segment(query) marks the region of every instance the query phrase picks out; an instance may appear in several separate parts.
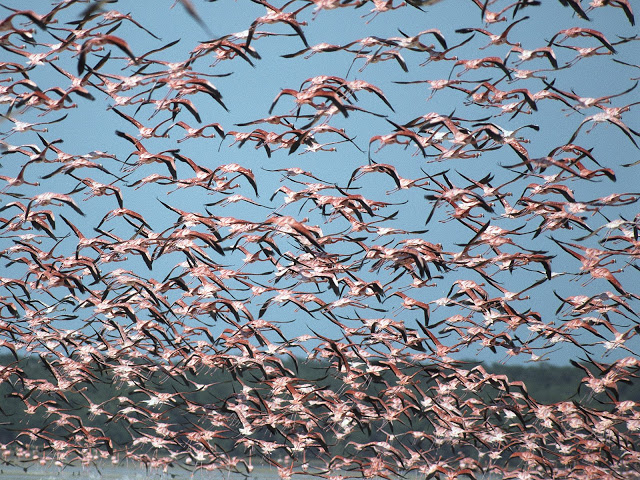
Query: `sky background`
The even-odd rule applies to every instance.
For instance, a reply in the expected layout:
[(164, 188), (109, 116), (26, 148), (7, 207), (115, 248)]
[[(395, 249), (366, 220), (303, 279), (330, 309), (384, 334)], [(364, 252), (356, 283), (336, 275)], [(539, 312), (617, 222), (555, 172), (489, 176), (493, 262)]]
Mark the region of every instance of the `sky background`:
[[(266, 126), (239, 127), (235, 124), (266, 117), (273, 101), (282, 88), (298, 89), (305, 80), (320, 74), (364, 80), (382, 89), (395, 111), (391, 111), (376, 95), (359, 91), (357, 106), (389, 117), (383, 118), (360, 112), (332, 118), (330, 124), (346, 130), (363, 152), (348, 142), (334, 145), (338, 151), (288, 155), (284, 149), (273, 152), (271, 159), (248, 143), (239, 149), (232, 138), (196, 139), (177, 144), (183, 133), (176, 126), (167, 138), (142, 142), (152, 152), (179, 147), (181, 153), (210, 168), (222, 164), (237, 163), (252, 170), (258, 180), (259, 199), (243, 178), (239, 192), (269, 208), (240, 204), (214, 208), (217, 215), (261, 221), (273, 210), (298, 218), (309, 217), (327, 233), (343, 232), (348, 226), (344, 221), (329, 222), (299, 203), (280, 208), (284, 202), (282, 194), (268, 200), (281, 185), (296, 187), (272, 169), (302, 167), (327, 183), (346, 186), (354, 169), (367, 163), (370, 138), (394, 131), (388, 120), (401, 125), (430, 112), (480, 120), (497, 112), (467, 103), (466, 93), (449, 89), (432, 94), (427, 83), (409, 85), (396, 83), (454, 78), (463, 68), (451, 69), (453, 62), (432, 62), (420, 67), (427, 54), (403, 51), (408, 73), (393, 61), (368, 64), (346, 52), (321, 53), (289, 59), (281, 57), (305, 47), (286, 25), (266, 25), (257, 28), (288, 36), (256, 37), (251, 44), (262, 57), (251, 65), (239, 58), (214, 65), (214, 57), (198, 59), (193, 70), (222, 76), (210, 80), (221, 93), (228, 112), (210, 98), (198, 98), (197, 107), (204, 123), (219, 122), (227, 133)], [(171, 62), (184, 60), (200, 42), (248, 29), (254, 19), (264, 14), (264, 7), (249, 1), (194, 2), (213, 37), (192, 19), (178, 3), (119, 2), (112, 7), (130, 15), (162, 39), (156, 39), (126, 21), (114, 34), (127, 39), (136, 57), (178, 39), (178, 44), (153, 56)], [(310, 46), (323, 42), (342, 45), (368, 36), (386, 38), (400, 36), (399, 29), (411, 35), (437, 27), (452, 47), (470, 36), (455, 31), (466, 26), (484, 28), (479, 8), (469, 0), (445, 0), (421, 10), (407, 7), (376, 16), (369, 13), (373, 5), (316, 12), (310, 6), (297, 17), (308, 22), (305, 33)], [(95, 102), (76, 97), (78, 108), (67, 110), (64, 122), (47, 125), (46, 140), (65, 139), (60, 148), (69, 153), (84, 154), (98, 150), (126, 159), (132, 145), (113, 134), (116, 129), (136, 135), (133, 126), (108, 109), (114, 101), (94, 91)], [(391, 227), (429, 231), (417, 236), (453, 252), (473, 236), (471, 232), (448, 218), (450, 207), (442, 205), (425, 228), (425, 222), (432, 207), (420, 189), (386, 195), (395, 186), (388, 176), (369, 174), (352, 183), (364, 197), (399, 204), (385, 208), (387, 213), (399, 212)], [(493, 173), (495, 186), (516, 176), (503, 166), (520, 163), (519, 157), (506, 146), (471, 159), (441, 161), (416, 154), (414, 146), (389, 145), (377, 152), (377, 141), (370, 146), (374, 162), (393, 164), (404, 178), (417, 178), (448, 170), (451, 181), (459, 187), (469, 184), (456, 171), (476, 180)], [(528, 7), (521, 12), (531, 18), (515, 26), (508, 37), (529, 49), (545, 46), (558, 31), (574, 26), (598, 29), (612, 42), (638, 34), (638, 28), (630, 25), (620, 8), (603, 8), (589, 12), (591, 23), (578, 18), (558, 2), (545, 2), (543, 7)], [(588, 276), (575, 277), (581, 264), (559, 250), (549, 236), (568, 241), (586, 234), (582, 230), (548, 232), (515, 239), (525, 247), (554, 253), (553, 272), (564, 273), (530, 291), (531, 299), (518, 303), (520, 311), (530, 308), (541, 313), (546, 322), (567, 320), (555, 314), (560, 304), (553, 292), (563, 296), (597, 293), (613, 289), (605, 280), (596, 280), (583, 287)], [(575, 142), (589, 149), (602, 165), (616, 170), (617, 181), (569, 182), (578, 201), (640, 189), (638, 167), (621, 167), (640, 160), (638, 148), (614, 125), (600, 124), (588, 133), (585, 124)], [(542, 72), (559, 89), (591, 98), (614, 94), (629, 89), (640, 75), (639, 69), (613, 62), (612, 57), (634, 64), (640, 56), (638, 42), (632, 41), (620, 46), (618, 55), (583, 59), (565, 70)], [(531, 159), (547, 155), (555, 147), (566, 144), (585, 117), (598, 112), (594, 109), (582, 112), (567, 111), (561, 102), (540, 101), (535, 115), (501, 116), (491, 120), (510, 130), (534, 122), (541, 130), (522, 130)], [(185, 210), (205, 213), (204, 203), (222, 200), (223, 196), (209, 196), (186, 189), (167, 194), (173, 187), (146, 186), (138, 190), (126, 188), (124, 205), (142, 214), (158, 233), (171, 226), (175, 219), (156, 199)], [(264, 318), (293, 322), (282, 324), (290, 338), (316, 330), (338, 338), (340, 331), (324, 318), (314, 319), (290, 306), (270, 308)], [(87, 237), (100, 219), (117, 205), (112, 197), (78, 201), (86, 217), (61, 209)], [(483, 280), (472, 272), (458, 270), (433, 281), (435, 285), (406, 292), (423, 303), (446, 297), (456, 279)], [(155, 262), (151, 273), (138, 258), (104, 268), (126, 268), (159, 281), (184, 257), (174, 253)], [(478, 32), (470, 43), (452, 53), (461, 59), (488, 56), (506, 57), (509, 45), (493, 46), (477, 53), (490, 39)], [(78, 181), (58, 175), (36, 187), (21, 187), (20, 192), (28, 197), (43, 191), (70, 192)], [(46, 64), (31, 71), (30, 76), (41, 87), (69, 84), (69, 80)], [(514, 293), (541, 278), (540, 272), (520, 272), (510, 276), (502, 271), (498, 280)], [(368, 314), (402, 318), (410, 327), (422, 313), (398, 309), (400, 299), (394, 298), (382, 305), (389, 312)], [(456, 357), (498, 361), (507, 358), (503, 349), (495, 355), (475, 343)], [(579, 353), (562, 343), (546, 357), (562, 365)], [(504, 89), (525, 87), (535, 92), (545, 87), (538, 78), (510, 83), (505, 78), (497, 85)], [(503, 75), (496, 69), (482, 69), (461, 74), (459, 80), (498, 79)], [(135, 117), (150, 127), (168, 117), (163, 111), (152, 118), (153, 106), (144, 105)], [(631, 291), (638, 291), (639, 272), (630, 267), (615, 277)], [(14, 177), (21, 168), (22, 159), (5, 154), (0, 174)], [(34, 133), (14, 134), (2, 140), (10, 145), (42, 144)], [(130, 184), (155, 171), (167, 175), (165, 167), (156, 164), (139, 168), (126, 179)], [(123, 53), (113, 48), (107, 71), (114, 75), (130, 74), (131, 69), (119, 72), (115, 66), (127, 67), (127, 59), (113, 60)], [(502, 221), (498, 213), (488, 216), (504, 228), (536, 229), (522, 220)], [(432, 323), (461, 312), (455, 307), (437, 308), (432, 304)], [(31, 122), (56, 120), (63, 112), (52, 112), (43, 117), (29, 110), (20, 119)], [(294, 107), (291, 97), (281, 97), (272, 114), (290, 114)], [(229, 253), (218, 261), (234, 269), (242, 264), (242, 252)], [(54, 170), (59, 164), (30, 166), (26, 177), (33, 178)], [(621, 215), (631, 220), (639, 211), (634, 203), (628, 207), (612, 210), (613, 220)], [(574, 58), (575, 51), (554, 46), (560, 66)], [(640, 130), (637, 106), (622, 116), (626, 124)], [(539, 59), (523, 63), (519, 68), (550, 69), (549, 61)], [(394, 272), (361, 272), (364, 278), (391, 280)], [(527, 178), (513, 184), (514, 202), (533, 179)], [(611, 102), (619, 107), (638, 99), (637, 90)], [(76, 74), (76, 59), (66, 55), (58, 64)], [(598, 45), (593, 38), (568, 39), (564, 45)], [(593, 230), (608, 222), (598, 214), (587, 221)], [(507, 21), (489, 26), (492, 32), (502, 32), (512, 21), (509, 11)], [(5, 267), (4, 277), (21, 277), (20, 266)], [(106, 159), (101, 163), (118, 176), (120, 163)], [(28, 6), (36, 11), (47, 11), (49, 3), (34, 1)], [(196, 121), (184, 110), (177, 117), (195, 127)], [(3, 61), (23, 61), (18, 55), (4, 51)], [(45, 32), (37, 31), (38, 42), (55, 42)], [(186, 166), (178, 165), (179, 177), (193, 176)], [(8, 236), (0, 239), (2, 249), (12, 246), (13, 239)], [(609, 353), (609, 360), (630, 354), (623, 350)], [(256, 314), (263, 300), (253, 300), (251, 309)], [(626, 346), (639, 352), (636, 336)], [(5, 2), (8, 7), (23, 8), (23, 2)], [(422, 39), (440, 49), (432, 35)], [(334, 141), (337, 136), (317, 136), (320, 141)], [(245, 267), (246, 271), (261, 271), (262, 265)], [(0, 131), (7, 132), (12, 126), (4, 120)], [(131, 116), (137, 105), (121, 108)], [(595, 354), (605, 353), (602, 346), (593, 346)], [(523, 355), (508, 361), (518, 362), (530, 359)], [(153, 98), (160, 98), (166, 91), (156, 91)], [(586, 344), (594, 339), (581, 334)], [(89, 64), (95, 64), (98, 58), (90, 56)], [(225, 325), (211, 327), (219, 333)], [(533, 335), (525, 329), (519, 336)]]

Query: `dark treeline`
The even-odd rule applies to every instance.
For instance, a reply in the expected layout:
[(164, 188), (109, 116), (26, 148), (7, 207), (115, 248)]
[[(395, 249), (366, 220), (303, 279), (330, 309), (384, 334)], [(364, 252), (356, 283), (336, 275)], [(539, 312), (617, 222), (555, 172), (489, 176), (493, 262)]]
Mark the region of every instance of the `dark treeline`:
[[(186, 375), (172, 375), (171, 365), (145, 364), (144, 369), (148, 374), (143, 383), (117, 376), (117, 369), (101, 369), (96, 365), (90, 365), (92, 380), (76, 382), (71, 393), (56, 393), (50, 386), (60, 382), (48, 362), (39, 356), (16, 357), (6, 355), (0, 357), (2, 367), (0, 389), (0, 444), (39, 445), (56, 438), (40, 438), (37, 433), (45, 426), (49, 432), (59, 432), (59, 438), (68, 438), (74, 434), (74, 429), (91, 429), (95, 436), (109, 438), (109, 450), (129, 445), (137, 438), (151, 438), (154, 433), (149, 424), (149, 418), (177, 432), (198, 430), (214, 423), (217, 415), (228, 416), (238, 404), (246, 400), (248, 391), (263, 404), (254, 406), (269, 411), (265, 400), (273, 389), (277, 374), (266, 380), (254, 370), (215, 368), (195, 370)], [(471, 362), (460, 362), (457, 367), (469, 370), (480, 367), (492, 374), (508, 376), (508, 383), (524, 382), (528, 396), (540, 404), (576, 401), (590, 408), (610, 411), (615, 407), (613, 401), (631, 400), (640, 401), (640, 382), (621, 383), (617, 391), (595, 395), (582, 381), (587, 373), (576, 366), (562, 366), (550, 364), (522, 365), (483, 364)], [(370, 376), (370, 380), (357, 392), (349, 390), (336, 376), (335, 366), (320, 360), (288, 359), (282, 362), (283, 368), (296, 372), (298, 391), (306, 385), (313, 386), (315, 395), (330, 395), (338, 391), (345, 400), (360, 395), (371, 399), (371, 405), (381, 420), (364, 422), (352, 433), (354, 442), (388, 441), (388, 421), (384, 418), (382, 406), (372, 399), (384, 397), (385, 390), (398, 383), (397, 373), (385, 368)], [(393, 422), (393, 433), (397, 436), (409, 431), (433, 432), (433, 424), (427, 412), (422, 416), (413, 414)], [(223, 451), (241, 455), (251, 453), (239, 445), (238, 428), (226, 431), (223, 427), (215, 441), (216, 447)], [(422, 378), (419, 392), (434, 392), (436, 381), (429, 377), (430, 367), (425, 364), (406, 369), (403, 374)], [(458, 396), (475, 395), (489, 404), (500, 405), (502, 392), (488, 385), (478, 393), (458, 391)], [(271, 441), (283, 441), (276, 424), (250, 434), (256, 438)], [(335, 438), (325, 432), (326, 448), (330, 450)], [(151, 450), (151, 445), (140, 444), (136, 447), (142, 452)], [(502, 422), (498, 411), (495, 418), (487, 421)], [(151, 396), (149, 388), (160, 393)], [(186, 434), (184, 443), (192, 441)], [(165, 398), (158, 398), (162, 393), (167, 394)]]

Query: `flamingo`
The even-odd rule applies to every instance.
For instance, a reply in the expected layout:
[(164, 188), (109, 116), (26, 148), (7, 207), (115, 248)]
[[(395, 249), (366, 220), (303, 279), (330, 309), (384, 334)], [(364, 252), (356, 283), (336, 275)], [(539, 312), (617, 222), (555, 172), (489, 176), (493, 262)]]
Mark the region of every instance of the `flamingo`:
[(530, 19), (526, 16), (513, 22), (499, 35), (492, 34), (492, 33), (484, 29), (478, 28), (467, 28), (457, 29), (455, 33), (460, 33), (464, 34), (468, 33), (477, 32), (487, 36), (490, 38), (490, 43), (479, 49), (485, 49), (491, 46), (495, 46), (505, 44), (511, 45), (513, 47), (519, 47), (520, 43), (514, 44), (508, 41), (507, 37), (512, 28), (520, 22)]
[(259, 17), (253, 21), (248, 31), (245, 47), (249, 48), (252, 39), (258, 26), (266, 24), (285, 23), (289, 25), (301, 39), (306, 48), (310, 48), (303, 31), (302, 27), (306, 25), (306, 22), (297, 22), (296, 15), (309, 6), (309, 3), (292, 12), (285, 12), (284, 9), (290, 5), (292, 1), (287, 2), (283, 7), (279, 9), (273, 6), (264, 0), (250, 0), (256, 3), (262, 5), (267, 9), (266, 15)]

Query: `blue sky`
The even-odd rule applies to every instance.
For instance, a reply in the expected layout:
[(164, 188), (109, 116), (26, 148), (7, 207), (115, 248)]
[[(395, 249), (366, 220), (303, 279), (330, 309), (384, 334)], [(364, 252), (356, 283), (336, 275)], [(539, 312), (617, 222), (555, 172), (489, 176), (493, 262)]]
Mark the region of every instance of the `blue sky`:
[[(399, 125), (431, 112), (479, 120), (496, 112), (465, 103), (468, 97), (461, 91), (447, 90), (432, 94), (427, 84), (403, 85), (398, 82), (455, 78), (462, 68), (451, 70), (452, 62), (432, 62), (420, 67), (427, 55), (402, 51), (409, 71), (405, 73), (395, 61), (366, 64), (347, 52), (320, 53), (309, 57), (281, 58), (305, 47), (297, 36), (272, 36), (253, 39), (252, 46), (261, 54), (254, 67), (239, 58), (210, 67), (214, 57), (199, 59), (193, 66), (194, 71), (224, 75), (210, 80), (221, 93), (228, 112), (210, 98), (198, 98), (197, 107), (204, 123), (219, 122), (227, 132), (253, 129), (234, 125), (264, 117), (281, 88), (298, 89), (305, 80), (321, 74), (364, 80), (381, 88), (396, 112), (391, 111), (376, 95), (360, 91), (357, 106), (386, 116)], [(178, 144), (182, 131), (175, 127), (168, 138), (143, 142), (152, 152), (179, 147), (181, 153), (208, 167), (237, 162), (255, 173), (261, 196), (256, 200), (275, 210), (284, 202), (281, 194), (270, 202), (269, 197), (281, 186), (297, 187), (277, 172), (265, 171), (296, 166), (312, 172), (328, 184), (346, 185), (354, 169), (366, 164), (370, 138), (394, 131), (387, 119), (353, 111), (348, 118), (334, 117), (330, 125), (345, 129), (364, 153), (349, 143), (338, 143), (336, 152), (287, 155), (283, 149), (268, 157), (248, 143), (241, 149), (231, 145), (232, 137), (191, 140)], [(315, 17), (311, 6), (298, 16), (309, 23), (304, 31), (310, 46), (323, 42), (341, 45), (369, 36), (385, 38), (401, 36), (397, 28), (411, 35), (430, 28), (439, 28), (451, 47), (469, 37), (454, 30), (466, 27), (483, 27), (479, 9), (469, 0), (444, 0), (421, 11), (407, 7), (373, 17), (367, 15), (372, 6), (321, 11)], [(179, 43), (153, 57), (177, 62), (210, 36), (181, 7), (170, 2), (120, 2), (112, 7), (127, 13), (162, 38), (158, 40), (126, 22), (114, 34), (127, 39), (136, 57), (179, 38)], [(93, 103), (77, 97), (78, 108), (66, 111), (66, 120), (47, 126), (46, 139), (64, 138), (63, 150), (77, 155), (100, 150), (124, 159), (131, 151), (131, 144), (113, 134), (116, 129), (136, 135), (134, 127), (107, 108), (114, 102), (97, 93)], [(367, 175), (353, 183), (366, 198), (400, 204), (388, 207), (385, 212), (399, 211), (398, 218), (388, 225), (409, 230), (429, 228), (419, 237), (452, 251), (474, 235), (454, 221), (447, 221), (449, 207), (440, 207), (427, 227), (424, 223), (432, 207), (419, 189), (386, 195), (395, 186), (387, 176)], [(521, 13), (531, 18), (514, 27), (508, 38), (529, 49), (543, 47), (560, 30), (574, 26), (598, 29), (612, 42), (639, 33), (626, 20), (620, 8), (606, 8), (590, 11), (591, 23), (580, 19), (558, 2), (545, 3), (544, 7), (528, 7)], [(468, 184), (455, 171), (477, 180), (492, 172), (496, 185), (515, 176), (501, 166), (519, 163), (519, 157), (508, 147), (485, 153), (479, 158), (442, 161), (415, 155), (414, 148), (390, 145), (371, 155), (375, 162), (393, 164), (404, 178), (415, 178), (448, 170), (450, 179), (459, 187)], [(601, 165), (615, 169), (618, 182), (568, 182), (578, 200), (587, 200), (617, 192), (638, 191), (637, 167), (621, 167), (640, 159), (638, 149), (613, 125), (603, 124), (588, 132), (585, 124), (575, 142), (592, 150)], [(612, 62), (612, 55), (585, 59), (564, 70), (544, 72), (558, 89), (592, 97), (615, 94), (632, 86), (639, 69)], [(560, 102), (540, 101), (535, 115), (501, 116), (491, 120), (510, 130), (533, 122), (540, 131), (524, 130), (530, 157), (536, 158), (567, 142), (584, 117), (597, 111), (568, 112)], [(204, 212), (203, 204), (224, 199), (185, 190), (166, 195), (172, 187), (149, 186), (139, 190), (125, 189), (125, 205), (140, 212), (158, 233), (170, 227), (176, 216), (162, 207), (156, 197), (181, 209)], [(539, 311), (547, 321), (564, 321), (554, 314), (560, 303), (553, 295), (554, 290), (563, 296), (598, 293), (613, 288), (602, 279), (581, 287), (586, 278), (563, 274), (530, 292), (531, 300), (518, 303), (519, 308)], [(265, 9), (248, 1), (195, 2), (200, 16), (216, 36), (244, 31)], [(324, 318), (314, 319), (289, 307), (270, 307), (265, 319), (293, 321), (282, 326), (291, 338), (319, 328), (337, 337), (341, 333)], [(554, 272), (577, 272), (580, 263), (563, 253), (547, 235), (567, 241), (583, 234), (581, 230), (546, 232), (534, 239), (522, 240), (524, 246), (557, 254), (552, 265)], [(432, 286), (406, 292), (424, 303), (445, 297), (456, 279), (482, 280), (476, 273), (457, 270), (434, 282)], [(87, 214), (84, 219), (70, 211), (68, 215), (88, 237), (99, 219), (116, 206), (112, 198), (78, 201)], [(489, 42), (486, 36), (478, 32), (471, 42), (452, 53), (463, 59), (483, 55), (504, 58), (511, 47), (504, 45), (477, 50)], [(328, 223), (307, 205), (293, 204), (278, 211), (282, 214), (309, 218), (327, 233), (339, 232), (349, 226), (340, 221)], [(176, 253), (155, 263), (152, 273), (135, 257), (125, 267), (160, 281), (181, 257)], [(261, 220), (271, 210), (239, 204), (216, 208), (216, 215)], [(78, 182), (58, 175), (36, 187), (20, 191), (29, 196), (42, 191), (69, 192)], [(41, 88), (69, 82), (47, 64), (32, 71), (32, 77)], [(521, 272), (512, 276), (500, 271), (499, 279), (514, 292), (540, 278), (540, 272)], [(382, 306), (411, 326), (420, 312), (396, 310), (399, 304), (394, 298)], [(618, 59), (634, 64), (640, 51), (635, 40), (619, 47)], [(500, 70), (484, 69), (463, 74), (459, 80), (499, 79)], [(135, 118), (149, 126), (167, 118), (163, 112), (150, 119), (154, 107), (144, 105)], [(525, 87), (535, 93), (545, 86), (539, 79), (497, 84), (504, 89)], [(166, 168), (155, 165), (138, 169), (126, 178), (131, 183), (155, 171), (167, 175)], [(16, 175), (21, 166), (16, 157), (5, 156), (0, 175)], [(33, 133), (11, 135), (3, 141), (15, 145), (40, 142)], [(564, 364), (577, 351), (562, 344), (549, 358)], [(638, 274), (630, 267), (616, 277), (632, 291)], [(127, 75), (126, 59), (109, 61), (108, 72), (114, 75)], [(55, 111), (42, 118), (30, 110), (24, 114), (24, 121), (51, 121), (63, 115)], [(431, 313), (433, 322), (461, 312), (454, 307), (440, 308)], [(294, 106), (290, 97), (282, 97), (273, 114), (288, 114)], [(640, 124), (637, 107), (623, 115), (624, 121), (638, 131)], [(575, 57), (575, 51), (554, 46), (561, 65)], [(285, 25), (264, 25), (257, 29), (289, 35), (294, 31)], [(59, 165), (36, 165), (26, 176), (44, 175)], [(220, 259), (220, 263), (237, 267), (243, 256), (238, 252)], [(636, 205), (611, 211), (612, 217), (637, 215)], [(363, 278), (393, 279), (393, 272), (362, 272)], [(66, 54), (59, 64), (75, 74), (76, 59)], [(527, 178), (513, 185), (514, 202), (532, 179)], [(564, 45), (596, 45), (592, 37), (567, 40)], [(504, 350), (494, 356), (484, 348), (477, 357), (488, 360), (504, 360)], [(520, 68), (550, 68), (545, 59), (523, 63)], [(520, 227), (524, 221), (495, 219), (504, 229)], [(612, 102), (620, 106), (637, 99), (637, 90)], [(477, 343), (457, 355), (466, 359), (479, 353)], [(593, 229), (608, 222), (599, 215), (587, 219)], [(240, 193), (254, 199), (250, 186), (241, 178)], [(103, 165), (119, 176), (119, 163), (105, 159)], [(488, 27), (499, 33), (512, 22), (509, 12), (507, 21)], [(31, 2), (30, 9), (46, 11), (49, 2)], [(185, 110), (177, 117), (194, 126), (196, 122)], [(193, 173), (180, 164), (178, 174), (186, 178)], [(53, 42), (43, 31), (37, 31), (38, 41)], [(250, 303), (255, 315), (265, 298)], [(431, 36), (425, 34), (422, 40), (440, 47)], [(16, 54), (3, 53), (4, 58), (21, 61)], [(136, 106), (121, 109), (132, 116)], [(23, 2), (6, 2), (19, 9)], [(113, 48), (112, 59), (123, 53)], [(8, 248), (11, 239), (0, 239)], [(95, 175), (106, 183), (108, 176)], [(537, 221), (524, 230), (537, 228)], [(5, 120), (1, 130), (9, 130)], [(530, 335), (525, 328), (519, 335)]]

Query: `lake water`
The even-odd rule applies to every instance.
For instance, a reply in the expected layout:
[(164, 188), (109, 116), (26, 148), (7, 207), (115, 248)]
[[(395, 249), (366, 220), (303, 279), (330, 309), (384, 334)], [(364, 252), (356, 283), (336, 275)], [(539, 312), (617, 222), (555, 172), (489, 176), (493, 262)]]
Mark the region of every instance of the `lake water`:
[[(166, 473), (159, 470), (147, 469), (143, 466), (135, 467), (117, 466), (65, 467), (64, 469), (51, 466), (43, 466), (35, 464), (25, 469), (19, 466), (5, 465), (0, 466), (0, 480), (71, 480), (75, 479), (84, 480), (212, 480), (280, 480), (276, 468), (261, 467), (255, 468), (251, 475), (247, 477), (240, 474), (223, 471), (215, 471), (211, 472), (200, 470), (189, 472), (177, 467), (171, 468)], [(304, 480), (317, 479), (318, 477), (295, 475), (294, 480)]]
[[(0, 469), (0, 480), (70, 480), (74, 479), (85, 480), (196, 480), (214, 479), (219, 480), (245, 480), (244, 476), (220, 471), (210, 472), (199, 470), (195, 472), (189, 472), (179, 468), (171, 468), (165, 473), (161, 471), (151, 469), (147, 471), (144, 466), (136, 467), (115, 467), (111, 466), (95, 467), (70, 467), (60, 468), (36, 465), (29, 466), (26, 471), (21, 467), (3, 465)], [(275, 469), (271, 472), (266, 468), (256, 476), (253, 475), (246, 480), (280, 480)]]
[[(179, 468), (170, 468), (167, 473), (156, 470), (146, 470), (144, 466), (136, 467), (117, 466), (89, 467), (67, 467), (63, 469), (50, 466), (31, 465), (25, 471), (22, 467), (16, 466), (2, 465), (0, 469), (0, 480), (140, 480), (280, 480), (276, 468), (256, 467), (250, 476), (222, 471), (211, 472), (200, 470), (193, 472), (189, 472)], [(320, 477), (308, 475), (294, 475), (293, 480), (316, 480)], [(410, 474), (404, 477), (408, 480), (415, 480), (423, 476)], [(485, 478), (494, 480), (499, 477), (490, 476)], [(345, 472), (345, 478), (354, 474)], [(483, 479), (480, 474), (476, 479)]]

